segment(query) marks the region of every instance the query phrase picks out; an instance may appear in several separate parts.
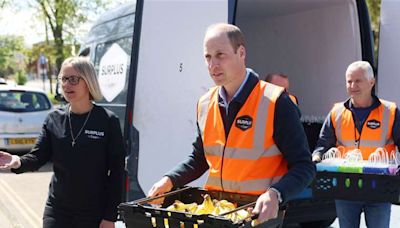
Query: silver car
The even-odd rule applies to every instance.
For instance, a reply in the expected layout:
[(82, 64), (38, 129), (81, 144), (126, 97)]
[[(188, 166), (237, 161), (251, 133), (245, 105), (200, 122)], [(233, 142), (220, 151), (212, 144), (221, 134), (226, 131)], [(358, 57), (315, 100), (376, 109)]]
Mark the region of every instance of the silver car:
[(45, 93), (39, 89), (23, 86), (0, 85), (0, 150), (20, 154), (29, 151), (33, 146), (41, 131), (43, 123), (48, 113), (54, 109), (49, 99)]

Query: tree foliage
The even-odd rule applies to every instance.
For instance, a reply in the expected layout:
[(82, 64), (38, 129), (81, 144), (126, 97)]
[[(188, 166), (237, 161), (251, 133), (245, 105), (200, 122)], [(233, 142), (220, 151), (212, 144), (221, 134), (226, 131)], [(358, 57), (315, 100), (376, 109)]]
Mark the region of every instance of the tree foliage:
[(24, 38), (20, 36), (0, 35), (0, 75), (5, 76), (13, 74), (23, 69), (25, 65), (24, 59), (23, 57), (26, 52), (24, 45)]
[(368, 10), (370, 15), (372, 32), (373, 32), (374, 44), (374, 49), (375, 63), (377, 63), (378, 57), (379, 36), (379, 34), (380, 16), (381, 6), (381, 0), (367, 0), (366, 3), (367, 1)]
[(43, 14), (48, 25), (52, 33), (54, 39), (55, 55), (55, 60), (56, 68), (59, 69), (63, 60), (70, 54), (65, 52), (64, 46), (65, 40), (68, 34), (74, 34), (76, 29), (80, 23), (86, 22), (88, 18), (87, 12), (95, 12), (103, 8), (104, 8), (105, 2), (104, 0), (93, 0), (89, 1), (85, 0), (36, 0), (37, 6)]
[(10, 0), (0, 0), (0, 9), (5, 7), (6, 5), (10, 3)]
[(379, 29), (380, 18), (381, 0), (367, 0), (367, 3), (371, 19), (371, 22), (372, 28), (375, 32), (376, 31)]

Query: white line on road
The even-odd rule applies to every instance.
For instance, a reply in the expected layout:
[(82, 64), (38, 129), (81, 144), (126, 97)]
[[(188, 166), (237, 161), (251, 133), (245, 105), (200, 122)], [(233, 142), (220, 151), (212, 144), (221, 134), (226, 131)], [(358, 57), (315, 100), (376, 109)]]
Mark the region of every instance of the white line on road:
[(36, 215), (36, 213), (21, 199), (18, 195), (5, 181), (0, 179), (0, 191), (4, 194), (1, 194), (5, 196), (10, 200), (17, 210), (17, 213), (21, 216), (29, 223), (30, 227), (35, 228), (40, 228), (42, 223), (42, 221), (40, 217)]

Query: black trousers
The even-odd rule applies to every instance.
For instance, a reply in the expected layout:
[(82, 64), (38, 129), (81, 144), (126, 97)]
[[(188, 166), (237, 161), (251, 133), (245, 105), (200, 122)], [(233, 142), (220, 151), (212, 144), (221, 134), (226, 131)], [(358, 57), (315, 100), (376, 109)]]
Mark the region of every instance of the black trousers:
[(101, 222), (101, 218), (97, 216), (95, 217), (90, 217), (76, 214), (72, 211), (61, 210), (53, 206), (46, 205), (44, 212), (43, 219), (43, 228), (99, 228), (100, 222)]

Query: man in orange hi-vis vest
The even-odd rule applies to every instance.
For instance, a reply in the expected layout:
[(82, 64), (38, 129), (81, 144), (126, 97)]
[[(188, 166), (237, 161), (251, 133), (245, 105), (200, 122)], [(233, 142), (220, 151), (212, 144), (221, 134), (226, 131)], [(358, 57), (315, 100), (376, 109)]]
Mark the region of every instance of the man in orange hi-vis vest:
[(216, 86), (211, 89), (199, 99), (197, 110), (198, 135), (193, 145), (193, 153), (186, 160), (169, 172), (159, 181), (153, 185), (148, 195), (153, 196), (169, 191), (174, 187), (180, 187), (196, 179), (208, 170), (208, 178), (205, 185), (205, 189), (255, 195), (259, 196), (253, 211), (261, 222), (277, 217), (279, 203), (286, 202), (294, 197), (310, 184), (315, 174), (315, 166), (312, 161), (305, 134), (299, 118), (299, 111), (282, 88), (260, 80), (256, 74), (245, 66), (246, 51), (243, 34), (238, 27), (228, 24), (214, 24), (208, 28), (204, 40), (204, 57), (210, 75)]
[[(372, 67), (368, 62), (362, 61), (356, 61), (349, 65), (346, 72), (346, 89), (350, 97), (347, 101), (335, 104), (325, 121), (321, 130), (319, 139), (316, 148), (313, 153), (313, 161), (317, 162), (321, 161), (322, 156), (329, 148), (342, 146), (347, 151), (355, 149), (360, 149), (364, 160), (368, 160), (369, 156), (378, 148), (385, 148), (388, 153), (396, 153), (396, 149), (400, 144), (400, 113), (395, 103), (379, 99), (371, 93), (375, 82)], [(360, 223), (360, 214), (364, 210), (367, 227), (389, 228), (391, 205), (390, 203), (374, 203), (340, 200), (336, 200), (336, 209), (341, 228), (358, 228)]]
[(289, 96), (293, 102), (294, 103), (297, 105), (299, 104), (297, 97), (289, 92), (289, 85), (290, 85), (288, 76), (282, 73), (270, 73), (266, 75), (264, 80), (267, 82), (280, 86), (284, 88), (287, 93), (288, 91)]

